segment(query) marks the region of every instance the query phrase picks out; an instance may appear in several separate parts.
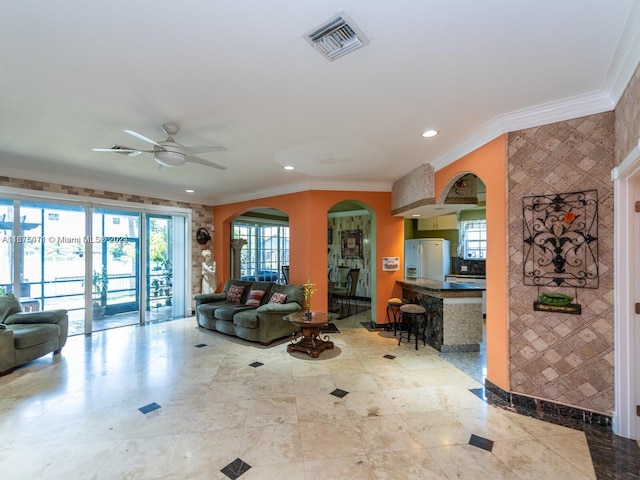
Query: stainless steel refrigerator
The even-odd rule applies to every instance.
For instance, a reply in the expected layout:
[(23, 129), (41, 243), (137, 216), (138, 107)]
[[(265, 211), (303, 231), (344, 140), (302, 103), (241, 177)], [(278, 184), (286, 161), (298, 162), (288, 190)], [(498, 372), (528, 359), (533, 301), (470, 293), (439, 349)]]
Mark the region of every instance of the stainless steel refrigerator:
[(405, 256), (404, 260), (405, 270), (405, 278), (414, 278), (418, 279), (423, 278), (444, 281), (446, 275), (450, 273), (450, 266), (451, 262), (450, 253), (450, 241), (440, 238), (426, 238), (424, 239), (405, 240)]

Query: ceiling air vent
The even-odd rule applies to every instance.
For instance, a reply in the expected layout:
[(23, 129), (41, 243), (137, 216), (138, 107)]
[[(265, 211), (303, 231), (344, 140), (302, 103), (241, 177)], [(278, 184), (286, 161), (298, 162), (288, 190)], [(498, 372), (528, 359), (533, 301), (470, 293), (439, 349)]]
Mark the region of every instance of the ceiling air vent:
[(140, 154), (141, 152), (136, 150), (134, 151), (129, 147), (127, 147), (119, 145), (114, 145), (110, 148), (113, 150), (124, 150), (121, 152), (114, 152), (116, 153), (127, 156), (134, 157)]
[(340, 57), (369, 43), (368, 39), (364, 35), (349, 17), (341, 13), (326, 23), (318, 27), (311, 32), (305, 35), (306, 40), (324, 56), (330, 61)]

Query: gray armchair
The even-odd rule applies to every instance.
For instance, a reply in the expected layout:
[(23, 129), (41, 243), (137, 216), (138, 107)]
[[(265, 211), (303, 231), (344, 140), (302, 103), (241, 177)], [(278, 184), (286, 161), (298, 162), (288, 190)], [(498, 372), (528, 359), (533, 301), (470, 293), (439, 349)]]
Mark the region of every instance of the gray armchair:
[(0, 295), (0, 376), (10, 373), (18, 366), (50, 353), (59, 354), (66, 343), (68, 332), (68, 317), (67, 310), (55, 310), (31, 312), (22, 312), (18, 299), (12, 294)]

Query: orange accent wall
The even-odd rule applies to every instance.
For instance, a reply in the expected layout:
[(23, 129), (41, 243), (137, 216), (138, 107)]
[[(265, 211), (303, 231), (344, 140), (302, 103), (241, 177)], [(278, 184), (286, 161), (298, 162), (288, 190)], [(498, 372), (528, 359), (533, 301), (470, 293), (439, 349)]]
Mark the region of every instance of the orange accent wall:
[(507, 263), (508, 253), (507, 176), (507, 136), (501, 136), (435, 173), (435, 184), (436, 198), (440, 198), (453, 181), (462, 174), (470, 172), (478, 176), (486, 186), (487, 255), (486, 265), (487, 289), (487, 318), (486, 327), (487, 379), (506, 391), (510, 390), (508, 367), (509, 363), (508, 310), (508, 267)]
[[(218, 206), (213, 207), (213, 249), (220, 289), (231, 274), (230, 251), (230, 223), (239, 215), (256, 208), (274, 208), (289, 214), (290, 242), (290, 283), (301, 284), (309, 279), (316, 284), (317, 291), (313, 298), (314, 309), (327, 310), (328, 296), (327, 269), (328, 268), (327, 217), (329, 209), (337, 203), (347, 200), (360, 202), (374, 214), (375, 228), (371, 225), (376, 237), (372, 249), (371, 267), (372, 279), (372, 309), (374, 313), (373, 320), (379, 324), (387, 322), (386, 313), (387, 300), (394, 296), (401, 296), (401, 290), (395, 282), (403, 278), (404, 234), (404, 218), (391, 216), (391, 192), (315, 191), (313, 190)], [(382, 257), (401, 257), (400, 270), (395, 272), (382, 272)], [(375, 239), (364, 239), (371, 242)]]

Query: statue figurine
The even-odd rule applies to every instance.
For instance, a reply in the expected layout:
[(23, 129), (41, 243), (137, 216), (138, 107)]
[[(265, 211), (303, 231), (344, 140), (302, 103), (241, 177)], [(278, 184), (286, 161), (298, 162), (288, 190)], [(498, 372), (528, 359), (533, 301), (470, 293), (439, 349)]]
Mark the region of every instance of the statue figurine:
[(216, 263), (211, 261), (212, 256), (212, 252), (209, 250), (203, 250), (202, 253), (203, 258), (202, 265), (202, 294), (215, 293), (217, 286), (216, 267)]

